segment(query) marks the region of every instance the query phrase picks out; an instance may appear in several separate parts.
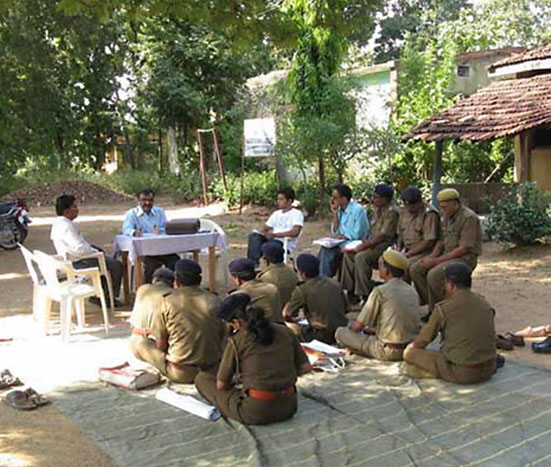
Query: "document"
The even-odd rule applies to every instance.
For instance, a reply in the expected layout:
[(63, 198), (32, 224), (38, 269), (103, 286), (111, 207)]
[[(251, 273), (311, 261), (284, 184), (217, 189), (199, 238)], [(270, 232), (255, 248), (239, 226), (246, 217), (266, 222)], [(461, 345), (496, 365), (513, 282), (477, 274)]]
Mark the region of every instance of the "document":
[(313, 242), (314, 245), (318, 245), (327, 248), (334, 248), (343, 243), (347, 240), (343, 239), (339, 239), (331, 237), (323, 237), (319, 239), (314, 241)]
[(352, 241), (349, 243), (344, 247), (343, 246), (343, 251), (349, 251), (353, 249), (354, 249), (362, 244), (362, 240), (354, 240), (356, 241)]
[(158, 390), (155, 396), (157, 400), (165, 403), (210, 421), (215, 421), (220, 417), (220, 413), (216, 407), (204, 403), (191, 396), (180, 394), (167, 388)]

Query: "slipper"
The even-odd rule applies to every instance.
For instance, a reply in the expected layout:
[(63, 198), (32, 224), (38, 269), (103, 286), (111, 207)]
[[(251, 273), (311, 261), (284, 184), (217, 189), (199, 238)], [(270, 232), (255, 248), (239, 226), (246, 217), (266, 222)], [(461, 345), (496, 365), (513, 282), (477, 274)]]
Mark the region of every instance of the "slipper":
[(505, 339), (509, 340), (511, 342), (516, 346), (523, 347), (525, 346), (525, 342), (524, 337), (515, 335), (515, 334), (511, 332), (507, 332), (505, 335)]
[(0, 373), (0, 389), (5, 389), (14, 386), (19, 386), (24, 384), (16, 377), (14, 377), (8, 369), (6, 369)]
[(33, 400), (29, 398), (28, 394), (24, 391), (19, 390), (15, 390), (10, 392), (5, 396), (4, 401), (6, 404), (18, 410), (32, 410), (38, 407), (37, 403)]
[(35, 391), (33, 388), (28, 388), (28, 389), (24, 391), (27, 395), (28, 399), (34, 402), (35, 403), (37, 407), (46, 405), (50, 403), (50, 401), (44, 396)]
[(496, 338), (496, 345), (497, 349), (499, 349), (509, 351), (514, 349), (514, 346), (512, 342), (504, 337), (503, 335), (497, 335)]

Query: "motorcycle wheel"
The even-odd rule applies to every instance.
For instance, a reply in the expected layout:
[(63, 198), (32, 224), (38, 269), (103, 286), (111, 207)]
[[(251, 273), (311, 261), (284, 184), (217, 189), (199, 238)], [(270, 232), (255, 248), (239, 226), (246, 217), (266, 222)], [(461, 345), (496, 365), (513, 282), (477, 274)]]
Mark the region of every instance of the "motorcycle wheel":
[(23, 227), (19, 225), (14, 221), (11, 226), (13, 234), (10, 240), (0, 240), (0, 248), (7, 250), (13, 250), (18, 248), (18, 243), (22, 242), (26, 237), (27, 233)]

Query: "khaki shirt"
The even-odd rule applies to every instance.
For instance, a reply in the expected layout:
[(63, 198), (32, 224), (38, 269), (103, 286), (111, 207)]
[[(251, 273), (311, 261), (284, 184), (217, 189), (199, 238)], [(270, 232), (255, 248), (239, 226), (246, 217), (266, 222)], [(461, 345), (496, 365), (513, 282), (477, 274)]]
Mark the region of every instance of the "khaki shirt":
[(302, 309), (306, 318), (311, 326), (316, 329), (325, 330), (332, 335), (338, 326), (347, 326), (347, 320), (345, 316), (347, 307), (347, 303), (340, 284), (334, 280), (324, 276), (317, 276), (297, 285), (287, 306), (288, 313), (294, 317)]
[(265, 346), (255, 342), (252, 335), (246, 329), (242, 329), (235, 335), (229, 338), (224, 353), (217, 375), (218, 380), (229, 384), (236, 373), (240, 374), (244, 390), (253, 389), (271, 391), (278, 391), (286, 388), (295, 383), (298, 376), (299, 368), (308, 360), (296, 336), (284, 325), (272, 323), (273, 339), (272, 344)]
[(440, 238), (440, 215), (436, 208), (429, 204), (425, 204), (423, 209), (415, 214), (411, 214), (406, 207), (401, 208), (398, 226), (398, 243), (404, 246), (408, 251), (413, 249), (421, 243), (426, 241), (437, 240)]
[(467, 365), (487, 362), (496, 357), (496, 352), (494, 318), (495, 313), (493, 309), (484, 297), (474, 293), (467, 289), (461, 289), (452, 297), (437, 304), (434, 309), (428, 322), (422, 329), (419, 335), (419, 339), (426, 342), (431, 342), (440, 331), (442, 335), (442, 342), (441, 351), (448, 361), (461, 365)]
[(152, 327), (153, 317), (161, 312), (163, 304), (163, 297), (170, 295), (174, 289), (164, 282), (159, 282), (154, 284), (144, 284), (138, 288), (134, 305), (130, 319), (130, 323), (133, 328), (137, 328), (144, 329)]
[(376, 327), (376, 337), (384, 343), (406, 343), (412, 341), (417, 335), (421, 327), (419, 297), (417, 293), (411, 286), (401, 279), (394, 278), (384, 284), (374, 288), (356, 320), (366, 325)]
[(372, 215), (370, 219), (371, 227), (371, 233), (370, 238), (381, 235), (385, 235), (387, 243), (393, 243), (396, 236), (397, 225), (399, 217), (399, 211), (396, 205), (390, 203), (381, 208), (375, 207)]
[(464, 246), (468, 248), (469, 252), (469, 256), (478, 256), (481, 254), (482, 238), (482, 231), (480, 221), (478, 217), (473, 211), (463, 205), (458, 212), (451, 218), (444, 217), (442, 226), (444, 245), (444, 253), (445, 255), (459, 246)]
[(168, 343), (167, 360), (174, 363), (202, 366), (210, 366), (218, 363), (222, 355), (225, 344), (226, 330), (225, 324), (214, 315), (221, 300), (215, 295), (197, 286), (184, 286), (178, 288), (170, 295), (164, 298), (162, 311), (153, 324), (153, 334), (158, 338), (165, 339)]
[(281, 303), (282, 309), (290, 299), (293, 292), (298, 282), (298, 277), (294, 271), (283, 263), (277, 263), (275, 264), (271, 264), (256, 277), (263, 282), (274, 284), (278, 289), (280, 293)]
[(253, 280), (245, 282), (237, 289), (231, 293), (247, 293), (251, 298), (251, 304), (264, 310), (265, 316), (273, 322), (283, 323), (281, 300), (280, 294), (278, 288), (273, 284), (262, 281), (258, 279), (253, 279)]

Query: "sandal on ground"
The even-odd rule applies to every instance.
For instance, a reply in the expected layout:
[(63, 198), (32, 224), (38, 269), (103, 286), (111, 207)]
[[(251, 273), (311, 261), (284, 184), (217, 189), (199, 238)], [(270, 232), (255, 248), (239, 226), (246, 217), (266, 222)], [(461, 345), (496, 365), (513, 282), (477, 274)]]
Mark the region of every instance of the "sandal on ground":
[(17, 377), (14, 377), (8, 369), (6, 369), (0, 373), (0, 389), (5, 389), (14, 386), (19, 386), (23, 384)]
[(507, 339), (502, 335), (497, 335), (496, 338), (496, 345), (497, 349), (506, 350), (506, 351), (510, 351), (514, 349), (514, 345), (511, 341)]
[(525, 342), (524, 337), (516, 335), (515, 334), (511, 332), (507, 332), (505, 335), (505, 339), (509, 340), (511, 342), (516, 346), (523, 347), (525, 346)]
[(38, 406), (34, 400), (30, 399), (28, 394), (24, 391), (19, 390), (15, 390), (8, 393), (4, 398), (4, 402), (8, 405), (17, 410), (32, 410), (37, 408)]
[(50, 402), (46, 397), (42, 395), (37, 392), (32, 388), (28, 388), (25, 392), (30, 400), (31, 400), (35, 403), (37, 407), (49, 404)]

